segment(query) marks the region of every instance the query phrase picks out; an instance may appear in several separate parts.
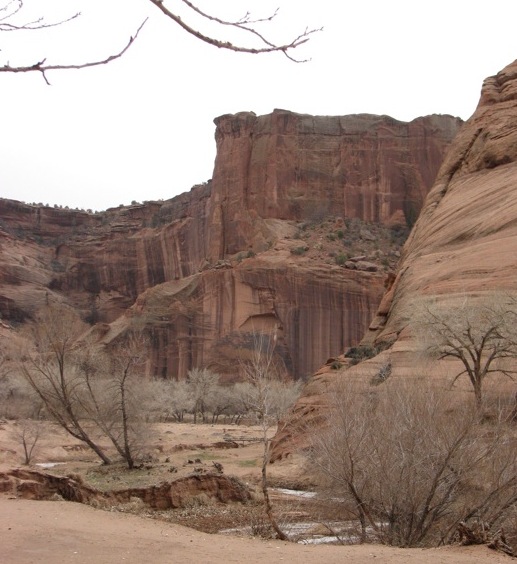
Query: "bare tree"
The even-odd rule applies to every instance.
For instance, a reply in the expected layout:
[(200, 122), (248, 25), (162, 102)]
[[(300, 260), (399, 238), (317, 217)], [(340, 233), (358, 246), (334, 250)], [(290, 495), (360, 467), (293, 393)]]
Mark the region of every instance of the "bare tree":
[(108, 386), (111, 392), (113, 415), (109, 429), (111, 441), (130, 469), (134, 468), (136, 456), (142, 445), (140, 439), (145, 424), (142, 414), (143, 405), (140, 399), (136, 397), (134, 392), (137, 387), (135, 379), (142, 380), (146, 361), (147, 339), (142, 331), (132, 331), (119, 342), (110, 353), (112, 373)]
[(21, 420), (16, 422), (13, 431), (13, 438), (22, 445), (24, 456), (24, 464), (29, 465), (35, 455), (38, 443), (41, 437), (45, 432), (42, 421), (27, 420)]
[(168, 406), (169, 412), (176, 422), (183, 422), (185, 414), (193, 409), (193, 403), (191, 395), (190, 395), (187, 382), (182, 381), (173, 381), (171, 387), (171, 395)]
[[(291, 54), (293, 50), (307, 42), (318, 29), (306, 29), (285, 43), (277, 44), (266, 37), (260, 29), (263, 24), (269, 23), (277, 17), (278, 10), (265, 18), (255, 18), (248, 12), (236, 20), (226, 20), (203, 10), (188, 0), (180, 0), (186, 11), (186, 16), (168, 8), (164, 0), (149, 0), (161, 13), (189, 34), (206, 43), (219, 48), (238, 52), (255, 54), (279, 52), (296, 62), (305, 62), (294, 58)], [(75, 13), (64, 19), (52, 22), (41, 16), (36, 18), (22, 19), (24, 7), (24, 0), (4, 0), (0, 6), (0, 32), (24, 32), (51, 28), (68, 23), (79, 17), (81, 13)], [(125, 46), (115, 53), (98, 60), (72, 64), (60, 63), (48, 63), (45, 57), (29, 65), (18, 65), (7, 62), (0, 66), (0, 72), (20, 73), (39, 72), (49, 85), (46, 72), (57, 70), (82, 69), (106, 64), (120, 58), (133, 45), (147, 19), (143, 21), (138, 27)], [(199, 18), (201, 24), (208, 24), (226, 32), (230, 29), (238, 32), (250, 40), (249, 44), (239, 44), (233, 43), (224, 38), (219, 38), (203, 31), (194, 24), (188, 23), (191, 18)]]
[(19, 367), (22, 374), (49, 414), (60, 426), (72, 436), (88, 445), (106, 465), (112, 461), (97, 442), (84, 424), (88, 417), (88, 412), (84, 410), (85, 402), (84, 395), (89, 392), (85, 387), (85, 378), (75, 360), (78, 347), (78, 340), (87, 328), (70, 308), (54, 305), (45, 307), (38, 316), (35, 323), (28, 329), (27, 337), (32, 341), (30, 348), (20, 353)]
[(235, 382), (227, 391), (229, 402), (229, 406), (227, 410), (227, 413), (230, 418), (232, 423), (239, 424), (249, 411), (249, 399), (252, 395), (249, 390), (251, 385), (246, 382)]
[(163, 421), (174, 421), (180, 423), (184, 421), (185, 414), (192, 411), (193, 404), (187, 381), (167, 380), (157, 378), (150, 381), (150, 390), (151, 396), (149, 410), (154, 420)]
[(289, 540), (287, 535), (282, 531), (274, 515), (268, 487), (267, 468), (270, 458), (270, 441), (269, 432), (272, 426), (278, 422), (279, 416), (273, 408), (273, 390), (276, 382), (281, 381), (286, 377), (285, 368), (276, 355), (277, 339), (277, 330), (270, 333), (253, 332), (252, 336), (253, 344), (252, 349), (245, 352), (240, 360), (241, 371), (245, 381), (251, 386), (248, 390), (249, 396), (246, 400), (248, 411), (254, 415), (258, 424), (261, 428), (263, 449), (261, 472), (261, 484), (267, 517), (278, 538), (282, 540)]
[(516, 460), (508, 446), (513, 431), (505, 423), (504, 409), (500, 411), (490, 424), (480, 423), (476, 407), (460, 401), (453, 392), (431, 386), (428, 380), (417, 379), (413, 382), (392, 381), (372, 390), (360, 382), (355, 385), (349, 382), (335, 390), (325, 426), (312, 432), (311, 464), (322, 487), (332, 499), (341, 499), (346, 510), (356, 515), (361, 529), (360, 540), (376, 539), (386, 544), (401, 546), (435, 545), (451, 541), (460, 523), (473, 523), (481, 519), (494, 533), (510, 517), (517, 500)]
[(209, 397), (213, 392), (217, 386), (219, 381), (219, 376), (207, 369), (194, 368), (188, 372), (187, 379), (188, 387), (192, 401), (192, 409), (194, 417), (194, 423), (197, 423), (198, 414), (201, 414), (203, 422), (206, 422), (207, 402)]
[(224, 386), (218, 383), (207, 397), (206, 404), (207, 409), (212, 416), (211, 419), (211, 423), (214, 424), (218, 423), (219, 419), (222, 415), (230, 412), (233, 401), (232, 386)]
[(465, 298), (462, 303), (453, 307), (438, 302), (423, 304), (412, 317), (423, 349), (431, 356), (438, 359), (450, 358), (459, 360), (464, 368), (454, 377), (453, 385), (461, 375), (466, 374), (472, 386), (477, 406), (481, 408), (483, 393), (483, 385), (487, 376), (494, 373), (503, 374), (511, 378), (517, 372), (508, 366), (504, 361), (514, 361), (517, 357), (517, 314), (515, 301), (507, 296), (496, 294), (476, 300)]
[(144, 388), (141, 382), (146, 361), (147, 340), (141, 331), (131, 331), (117, 342), (108, 353), (87, 340), (87, 328), (70, 308), (55, 305), (46, 307), (28, 333), (33, 342), (33, 348), (23, 353), (20, 363), (21, 371), (51, 417), (70, 434), (88, 445), (106, 465), (112, 462), (105, 451), (93, 437), (98, 434), (108, 439), (131, 470), (135, 465), (136, 459), (142, 447), (142, 439), (146, 427), (143, 415), (146, 408), (143, 393), (136, 397), (135, 390)]

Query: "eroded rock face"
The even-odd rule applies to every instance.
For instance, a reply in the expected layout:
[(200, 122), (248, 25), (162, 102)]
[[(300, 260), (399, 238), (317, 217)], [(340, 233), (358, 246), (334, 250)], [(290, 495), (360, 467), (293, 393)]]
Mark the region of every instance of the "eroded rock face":
[(15, 469), (0, 474), (0, 492), (7, 492), (23, 499), (44, 500), (62, 499), (81, 503), (98, 504), (107, 507), (130, 502), (135, 498), (140, 499), (147, 507), (160, 510), (185, 507), (201, 496), (205, 498), (222, 503), (239, 502), (248, 502), (251, 498), (251, 493), (248, 487), (235, 477), (213, 474), (192, 475), (169, 482), (154, 486), (116, 490), (105, 492), (96, 489), (83, 483), (78, 477), (60, 476), (28, 469)]
[(267, 116), (244, 113), (217, 118), (216, 140), (218, 149), (213, 180), (171, 200), (115, 208), (96, 214), (0, 200), (0, 315), (6, 322), (19, 323), (30, 319), (38, 308), (53, 301), (68, 301), (91, 323), (104, 343), (110, 344), (136, 315), (143, 318), (152, 337), (148, 374), (183, 378), (191, 367), (208, 366), (224, 372), (235, 367), (235, 348), (256, 329), (278, 327), (283, 361), (295, 379), (311, 374), (328, 357), (338, 354), (360, 338), (381, 298), (384, 282), (393, 262), (391, 255), (374, 254), (375, 237), (366, 225), (356, 234), (342, 222), (331, 228), (345, 240), (357, 237), (371, 250), (351, 266), (339, 263), (344, 247), (331, 251), (327, 239), (309, 242), (298, 233), (302, 225), (319, 225), (330, 216), (389, 225), (411, 222), (431, 184), (445, 152), (461, 121), (449, 116), (428, 116), (405, 124), (384, 116), (314, 117), (278, 110)]
[[(144, 316), (152, 328), (153, 340), (152, 361), (156, 374), (185, 374), (193, 366), (208, 366), (218, 373), (235, 375), (239, 346), (252, 346), (253, 332), (278, 330), (277, 350), (289, 372), (296, 377), (306, 377), (335, 350), (341, 350), (344, 343), (357, 341), (383, 291), (384, 273), (353, 272), (336, 266), (304, 265), (286, 254), (282, 265), (268, 257), (246, 261), (232, 268), (207, 271), (177, 282), (166, 283), (149, 290), (139, 297), (133, 310)], [(108, 343), (112, 333), (107, 333), (105, 339)]]
[[(447, 155), (435, 183), (426, 200), (420, 216), (405, 246), (396, 277), (386, 292), (363, 340), (364, 345), (384, 343), (391, 344), (390, 348), (374, 358), (352, 368), (344, 368), (334, 373), (334, 379), (360, 377), (367, 380), (376, 374), (383, 363), (390, 362), (392, 376), (415, 376), (415, 351), (417, 347), (412, 331), (412, 313), (421, 297), (435, 297), (455, 308), (455, 303), (491, 292), (516, 293), (517, 253), (517, 60), (495, 76), (485, 80), (477, 109), (458, 134)], [(318, 384), (323, 375), (319, 374), (313, 378), (295, 409), (293, 419), (275, 442), (273, 458), (279, 458), (291, 452), (296, 442), (303, 446), (303, 424), (309, 412), (314, 419), (325, 406), (324, 387)], [(446, 367), (434, 366), (434, 374), (447, 373)]]
[(210, 205), (210, 256), (219, 258), (239, 251), (251, 244), (254, 250), (263, 250), (266, 241), (256, 218), (298, 219), (317, 219), (335, 214), (381, 223), (400, 220), (401, 215), (412, 223), (416, 218), (426, 195), (434, 180), (446, 149), (461, 125), (461, 120), (447, 116), (434, 115), (416, 119), (408, 123), (395, 120), (389, 117), (364, 114), (339, 117), (303, 115), (276, 109), (272, 114), (258, 117), (251, 113), (221, 116), (215, 120), (218, 155), (213, 175), (214, 193)]
[(205, 257), (206, 207), (211, 192), (209, 182), (166, 202), (155, 202), (111, 209), (101, 213), (94, 214), (72, 210), (38, 207), (0, 199), (0, 315), (7, 320), (21, 321), (30, 316), (49, 299), (66, 299), (82, 312), (84, 317), (94, 322), (112, 322), (125, 312), (146, 289), (164, 282), (189, 276), (199, 271)]

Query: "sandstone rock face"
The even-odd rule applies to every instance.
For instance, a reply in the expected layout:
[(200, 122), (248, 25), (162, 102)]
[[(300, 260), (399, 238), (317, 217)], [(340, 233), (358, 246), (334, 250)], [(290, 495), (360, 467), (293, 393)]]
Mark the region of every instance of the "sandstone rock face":
[[(383, 290), (384, 274), (352, 272), (333, 266), (303, 266), (297, 261), (286, 256), (283, 265), (265, 258), (247, 261), (233, 268), (207, 271), (177, 282), (165, 283), (149, 290), (139, 297), (133, 310), (144, 317), (152, 329), (153, 338), (152, 363), (158, 375), (185, 374), (193, 366), (209, 366), (216, 372), (235, 375), (238, 351), (235, 346), (249, 346), (254, 332), (278, 330), (278, 352), (289, 372), (297, 377), (306, 377), (320, 364), (321, 360), (342, 349), (344, 343), (357, 342)], [(110, 331), (104, 338), (108, 344), (113, 335)]]
[(364, 114), (340, 117), (302, 115), (276, 109), (272, 114), (258, 117), (251, 113), (221, 116), (215, 120), (218, 155), (213, 175), (214, 193), (210, 206), (210, 255), (216, 259), (239, 251), (252, 243), (254, 250), (263, 250), (264, 240), (256, 218), (299, 219), (318, 219), (331, 214), (360, 218), (367, 222), (388, 223), (404, 215), (410, 223), (416, 218), (426, 195), (434, 180), (446, 149), (462, 123), (460, 119), (435, 115), (416, 119), (408, 123), (397, 121), (387, 116), (376, 116)]
[(483, 83), (480, 102), (473, 116), (466, 122), (449, 151), (416, 225), (405, 247), (398, 275), (393, 286), (383, 300), (382, 306), (366, 340), (394, 339), (409, 323), (404, 313), (420, 295), (441, 295), (450, 300), (489, 291), (515, 291), (517, 232), (515, 228), (517, 218), (517, 61)]
[[(517, 60), (496, 75), (484, 81), (479, 104), (474, 114), (465, 124), (451, 146), (435, 183), (426, 200), (420, 216), (405, 246), (396, 278), (390, 284), (363, 339), (364, 344), (386, 343), (392, 346), (376, 357), (352, 368), (345, 367), (332, 375), (333, 379), (361, 377), (367, 380), (376, 374), (383, 363), (390, 361), (392, 376), (415, 377), (415, 343), (411, 329), (414, 307), (421, 297), (436, 297), (452, 307), (467, 297), (473, 299), (488, 292), (516, 293), (515, 279), (517, 268)], [(302, 425), (309, 416), (316, 420), (326, 404), (322, 379), (329, 378), (328, 367), (312, 379), (295, 409), (293, 420), (275, 441), (273, 458), (279, 458), (292, 451), (296, 442), (303, 446)], [(433, 367), (433, 374), (447, 374), (446, 360)], [(501, 385), (495, 380), (492, 385)]]
[(0, 315), (6, 319), (22, 321), (48, 300), (49, 294), (67, 299), (93, 321), (111, 322), (124, 313), (134, 302), (138, 295), (148, 288), (166, 281), (189, 276), (198, 271), (205, 255), (206, 215), (205, 209), (210, 193), (210, 184), (194, 187), (190, 192), (163, 203), (157, 202), (111, 209), (97, 214), (27, 205), (9, 200), (0, 200), (0, 251), (2, 256), (0, 271)]
[[(392, 265), (393, 256), (375, 250), (374, 225), (396, 225), (412, 220), (431, 185), (447, 147), (462, 122), (449, 116), (428, 116), (405, 124), (384, 116), (312, 117), (279, 110), (265, 117), (247, 113), (218, 117), (216, 135), (218, 152), (212, 181), (170, 200), (115, 208), (96, 214), (0, 200), (0, 315), (5, 322), (17, 323), (29, 320), (40, 306), (57, 300), (70, 303), (92, 324), (103, 342), (109, 345), (138, 316), (144, 320), (152, 338), (148, 374), (183, 378), (191, 367), (206, 366), (225, 372), (235, 369), (236, 346), (257, 330), (276, 327), (279, 331), (280, 355), (291, 374), (297, 378), (309, 375), (329, 357), (338, 354), (360, 338), (382, 296), (384, 280)], [(360, 227), (335, 223), (332, 242), (321, 235), (319, 241), (303, 238), (299, 231), (308, 224), (321, 226), (328, 216), (374, 223)], [(346, 269), (343, 243), (356, 237), (369, 251), (355, 249), (351, 255), (364, 257)]]

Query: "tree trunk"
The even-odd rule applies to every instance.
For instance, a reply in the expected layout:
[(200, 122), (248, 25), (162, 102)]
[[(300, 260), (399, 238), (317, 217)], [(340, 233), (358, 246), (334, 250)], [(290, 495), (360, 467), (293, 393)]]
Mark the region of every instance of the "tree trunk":
[(476, 405), (479, 410), (482, 406), (482, 395), (481, 382), (476, 381), (474, 385), (474, 389)]
[(285, 533), (280, 528), (273, 514), (273, 510), (269, 495), (267, 481), (267, 465), (269, 461), (269, 441), (266, 437), (264, 440), (264, 449), (262, 465), (262, 489), (265, 505), (266, 513), (269, 521), (276, 534), (278, 539), (288, 541), (289, 539)]
[(126, 383), (127, 373), (123, 379), (121, 383), (120, 389), (121, 397), (121, 406), (122, 422), (123, 430), (124, 452), (124, 457), (128, 466), (130, 470), (134, 468), (134, 461), (131, 448), (129, 434), (129, 419), (127, 411), (126, 398)]
[(104, 465), (110, 465), (111, 461), (101, 448), (87, 437), (86, 436), (83, 440), (97, 455), (102, 461)]

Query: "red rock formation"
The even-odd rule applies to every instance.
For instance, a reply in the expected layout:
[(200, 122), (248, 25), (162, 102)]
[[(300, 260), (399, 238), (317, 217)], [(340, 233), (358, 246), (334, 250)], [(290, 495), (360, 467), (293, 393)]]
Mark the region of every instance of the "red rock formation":
[(96, 321), (111, 322), (120, 316), (132, 305), (139, 294), (157, 284), (191, 275), (199, 270), (205, 255), (206, 216), (205, 207), (211, 191), (209, 184), (195, 187), (189, 192), (166, 202), (150, 202), (145, 204), (111, 209), (101, 213), (93, 214), (78, 211), (26, 205), (10, 200), (0, 200), (0, 251), (2, 257), (0, 271), (0, 316), (19, 322), (29, 316), (48, 299), (49, 294), (65, 297), (86, 316)]
[[(290, 373), (299, 377), (306, 377), (326, 358), (336, 351), (342, 350), (346, 343), (357, 342), (382, 292), (384, 274), (349, 271), (338, 266), (304, 265), (284, 251), (282, 264), (271, 262), (265, 257), (258, 260), (248, 260), (233, 268), (206, 271), (183, 280), (163, 284), (150, 289), (139, 297), (133, 310), (134, 314), (142, 315), (152, 329), (154, 344), (152, 362), (157, 374), (185, 374), (193, 366), (209, 366), (217, 372), (236, 375), (236, 345), (242, 344), (243, 334), (250, 335), (253, 331), (273, 330), (275, 326), (280, 326), (278, 351)], [(105, 337), (105, 342), (109, 342), (113, 335), (109, 332)]]
[[(515, 280), (517, 269), (517, 77), (517, 60), (496, 75), (485, 80), (479, 104), (474, 114), (465, 124), (452, 144), (404, 250), (397, 276), (385, 294), (363, 340), (364, 345), (390, 343), (391, 347), (374, 358), (355, 367), (334, 372), (331, 379), (373, 376), (389, 358), (392, 376), (415, 376), (415, 342), (411, 332), (413, 307), (423, 297), (435, 297), (453, 307), (467, 297), (475, 298), (487, 292), (501, 291), (515, 294)], [(284, 456), (303, 443), (302, 432), (308, 418), (316, 419), (326, 403), (324, 398), (325, 384), (330, 377), (328, 369), (313, 378), (296, 406), (293, 419), (275, 440), (273, 459)], [(433, 367), (433, 374), (448, 374), (443, 362)]]
[(465, 124), (449, 151), (416, 225), (406, 245), (398, 275), (392, 288), (386, 296), (367, 337), (369, 341), (395, 338), (411, 322), (404, 314), (409, 304), (422, 296), (445, 295), (450, 299), (487, 291), (513, 291), (515, 287), (515, 254), (517, 250), (517, 235), (515, 228), (517, 215), (517, 61), (494, 76), (485, 80), (476, 112)]
[(69, 501), (92, 504), (96, 503), (106, 507), (130, 502), (134, 498), (141, 499), (144, 504), (151, 508), (160, 510), (185, 507), (200, 496), (222, 503), (239, 502), (248, 502), (251, 498), (250, 489), (235, 477), (209, 473), (189, 476), (152, 486), (103, 492), (85, 484), (77, 477), (57, 476), (48, 473), (26, 469), (15, 469), (0, 474), (0, 492), (8, 492), (24, 499), (41, 500), (56, 499), (56, 495)]
[(258, 117), (251, 113), (221, 116), (215, 120), (218, 155), (213, 176), (214, 190), (210, 205), (210, 255), (216, 259), (242, 250), (250, 246), (256, 251), (264, 250), (266, 243), (258, 218), (297, 219), (319, 219), (329, 214), (360, 218), (365, 221), (385, 224), (405, 216), (410, 222), (415, 220), (425, 197), (434, 180), (445, 151), (461, 124), (461, 120), (437, 115), (418, 118), (407, 124), (388, 117), (363, 114), (340, 117), (302, 115), (276, 109), (272, 114)]
[[(23, 321), (49, 300), (65, 300), (75, 306), (88, 321), (101, 324), (97, 330), (107, 344), (127, 326), (135, 314), (144, 317), (153, 338), (148, 372), (166, 377), (183, 377), (190, 368), (206, 364), (222, 370), (235, 363), (235, 345), (241, 333), (275, 325), (281, 327), (281, 355), (292, 374), (298, 378), (310, 374), (325, 360), (359, 339), (380, 299), (389, 261), (383, 267), (380, 255), (373, 256), (375, 239), (367, 229), (358, 234), (372, 249), (366, 260), (352, 262), (355, 267), (338, 267), (329, 252), (336, 253), (338, 241), (331, 249), (327, 243), (298, 239), (299, 220), (321, 220), (330, 215), (388, 224), (411, 219), (418, 210), (460, 121), (449, 116), (431, 116), (403, 124), (385, 116), (313, 117), (278, 110), (262, 118), (248, 112), (216, 119), (218, 151), (213, 181), (165, 202), (154, 202), (113, 209), (97, 214), (22, 204), (0, 199), (0, 314), (6, 320)], [(304, 248), (304, 257), (293, 252)]]

